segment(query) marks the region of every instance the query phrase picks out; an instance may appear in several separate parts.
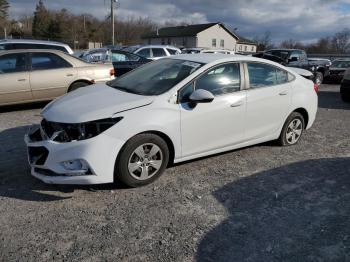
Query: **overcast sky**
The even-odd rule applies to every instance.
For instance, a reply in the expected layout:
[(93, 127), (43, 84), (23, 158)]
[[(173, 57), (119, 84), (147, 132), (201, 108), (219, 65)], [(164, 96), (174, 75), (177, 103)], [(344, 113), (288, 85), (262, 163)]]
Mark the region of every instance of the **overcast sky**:
[[(157, 0), (119, 0), (120, 4), (116, 15), (123, 20), (129, 16), (137, 16), (147, 17), (159, 23), (163, 23), (170, 20), (178, 22), (198, 23), (215, 22), (222, 22), (231, 28), (238, 28), (238, 34), (250, 38), (261, 35), (266, 31), (270, 31), (273, 39), (277, 42), (291, 38), (305, 42), (312, 42), (320, 37), (330, 35), (350, 25), (350, 0), (235, 0), (179, 0), (175, 1)], [(109, 12), (110, 0), (44, 0), (44, 4), (51, 9), (58, 9), (65, 8), (74, 13), (90, 13), (100, 18), (104, 18)], [(33, 13), (37, 0), (9, 0), (11, 17), (15, 18), (23, 14)]]

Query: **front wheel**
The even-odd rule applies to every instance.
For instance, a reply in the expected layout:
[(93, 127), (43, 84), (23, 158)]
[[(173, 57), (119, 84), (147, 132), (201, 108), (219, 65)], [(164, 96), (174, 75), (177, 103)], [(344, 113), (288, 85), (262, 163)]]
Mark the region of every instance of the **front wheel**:
[(127, 142), (121, 151), (116, 163), (116, 177), (129, 186), (134, 187), (142, 186), (150, 183), (157, 179), (164, 172), (169, 160), (169, 150), (165, 141), (159, 136), (152, 134), (141, 134), (137, 135)]
[(283, 127), (279, 138), (278, 141), (281, 146), (288, 146), (297, 144), (301, 137), (304, 130), (305, 125), (305, 121), (303, 117), (300, 113), (296, 112), (294, 112), (289, 115)]

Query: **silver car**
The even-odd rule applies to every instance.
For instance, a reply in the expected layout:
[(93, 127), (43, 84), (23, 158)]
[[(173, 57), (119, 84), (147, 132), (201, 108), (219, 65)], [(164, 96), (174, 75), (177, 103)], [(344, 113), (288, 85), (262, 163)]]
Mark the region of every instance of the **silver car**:
[(100, 82), (105, 82), (114, 79), (114, 70), (112, 65), (90, 64), (63, 52), (54, 50), (34, 50), (19, 50), (5, 51), (0, 53), (0, 105), (16, 104), (29, 102), (51, 100), (66, 93), (87, 85)]

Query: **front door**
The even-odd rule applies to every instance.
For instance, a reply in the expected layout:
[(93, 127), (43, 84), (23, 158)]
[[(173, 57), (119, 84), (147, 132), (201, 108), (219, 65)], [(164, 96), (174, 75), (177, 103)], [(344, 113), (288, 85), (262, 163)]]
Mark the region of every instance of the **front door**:
[[(183, 158), (203, 154), (240, 143), (244, 139), (246, 96), (246, 90), (241, 90), (240, 63), (227, 63), (215, 67), (209, 70), (198, 78), (192, 83), (189, 84), (179, 91), (179, 101), (181, 116), (182, 155)], [(209, 103), (202, 103), (192, 106), (188, 101), (189, 94), (196, 89), (204, 89), (210, 91), (215, 97), (213, 101)]]

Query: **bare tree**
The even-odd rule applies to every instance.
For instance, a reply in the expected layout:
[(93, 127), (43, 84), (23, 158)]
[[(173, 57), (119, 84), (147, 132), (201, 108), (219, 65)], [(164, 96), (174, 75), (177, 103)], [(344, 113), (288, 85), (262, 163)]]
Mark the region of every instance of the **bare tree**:
[(349, 49), (350, 35), (350, 30), (346, 28), (341, 31), (335, 34), (332, 39), (332, 46), (334, 50), (335, 51), (341, 53), (345, 53), (350, 50)]
[(273, 48), (272, 37), (271, 38), (271, 33), (270, 31), (266, 31), (261, 37), (256, 37), (254, 38), (254, 42), (256, 42), (258, 44), (257, 51), (262, 51), (267, 50)]

